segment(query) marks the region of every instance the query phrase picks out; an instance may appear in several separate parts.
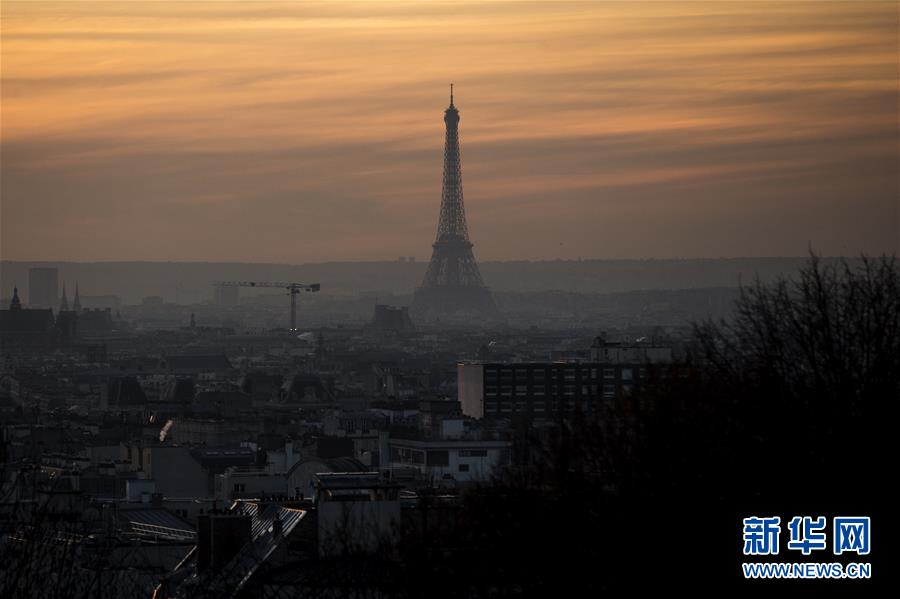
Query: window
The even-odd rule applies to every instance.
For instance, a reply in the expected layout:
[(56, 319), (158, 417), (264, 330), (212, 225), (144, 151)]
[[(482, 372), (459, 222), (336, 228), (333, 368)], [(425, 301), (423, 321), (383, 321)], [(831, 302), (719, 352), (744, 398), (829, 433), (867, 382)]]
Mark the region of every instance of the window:
[(613, 368), (604, 368), (603, 373), (604, 378), (607, 379), (611, 379), (615, 378), (615, 369)]
[(629, 381), (633, 379), (633, 372), (631, 368), (623, 368), (621, 372), (621, 376), (622, 380)]
[(487, 450), (472, 449), (470, 450), (459, 450), (459, 457), (487, 457)]
[(458, 467), (458, 471), (461, 472), (469, 472), (469, 464), (459, 464)]
[(425, 464), (425, 455), (423, 451), (409, 448), (399, 447), (393, 447), (391, 450), (391, 460), (397, 463), (418, 464)]
[(427, 451), (427, 466), (449, 466), (449, 451), (444, 450)]

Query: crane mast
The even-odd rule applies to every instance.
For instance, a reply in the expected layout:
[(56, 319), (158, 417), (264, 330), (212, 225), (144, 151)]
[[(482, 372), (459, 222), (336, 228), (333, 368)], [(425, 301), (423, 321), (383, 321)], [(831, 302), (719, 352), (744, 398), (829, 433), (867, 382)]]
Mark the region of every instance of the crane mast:
[(318, 292), (321, 284), (317, 283), (310, 284), (290, 282), (268, 282), (246, 281), (216, 281), (213, 286), (222, 287), (247, 287), (270, 288), (279, 288), (287, 290), (290, 297), (290, 325), (289, 332), (297, 332), (296, 317), (296, 312), (297, 296), (301, 291), (310, 292)]

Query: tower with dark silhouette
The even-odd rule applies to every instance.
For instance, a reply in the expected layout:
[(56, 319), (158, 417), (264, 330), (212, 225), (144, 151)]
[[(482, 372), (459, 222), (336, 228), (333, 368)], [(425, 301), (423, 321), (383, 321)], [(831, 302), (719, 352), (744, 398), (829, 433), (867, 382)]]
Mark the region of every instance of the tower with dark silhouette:
[(439, 221), (431, 259), (422, 284), (415, 292), (412, 309), (414, 313), (428, 318), (459, 313), (494, 314), (496, 308), (491, 292), (484, 284), (473, 251), (473, 245), (469, 239), (464, 206), (462, 183), (458, 124), (460, 120), (459, 112), (454, 104), (453, 91), (451, 84), (450, 103), (444, 114), (446, 129), (444, 156), (442, 194)]

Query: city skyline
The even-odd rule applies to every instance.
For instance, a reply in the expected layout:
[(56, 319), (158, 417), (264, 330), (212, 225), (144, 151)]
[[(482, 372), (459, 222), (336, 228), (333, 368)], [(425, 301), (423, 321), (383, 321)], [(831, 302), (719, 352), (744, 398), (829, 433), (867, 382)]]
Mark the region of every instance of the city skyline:
[[(900, 3), (850, 0), (0, 0), (0, 146), (0, 597), (126, 599), (365, 597), (443, 599), (650, 596), (680, 592), (729, 597), (762, 588), (845, 589), (862, 596), (891, 586), (884, 467), (900, 375)], [(852, 485), (834, 484), (840, 472), (852, 473)]]
[(438, 3), (296, 4), (254, 3), (3, 3), (2, 243), (3, 260), (138, 260), (231, 261), (293, 264), (428, 256), (441, 195), (442, 122), (448, 83), (455, 82), (465, 144), (462, 154), (470, 232), (480, 260), (646, 258), (803, 255), (810, 246), (827, 256), (897, 251), (897, 186), (898, 14), (894, 3)]

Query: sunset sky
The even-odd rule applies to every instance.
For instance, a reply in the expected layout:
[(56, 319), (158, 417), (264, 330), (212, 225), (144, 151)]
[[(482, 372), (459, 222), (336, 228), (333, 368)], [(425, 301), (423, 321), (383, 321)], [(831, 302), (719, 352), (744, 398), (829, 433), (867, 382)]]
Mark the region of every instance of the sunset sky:
[(444, 111), (452, 81), (460, 114), (464, 189), (470, 232), (479, 260), (803, 255), (810, 245), (827, 255), (898, 250), (898, 10), (896, 2), (509, 3), (377, 2), (20, 2), (2, 0), (2, 258), (12, 260), (175, 260), (301, 262), (389, 259), (405, 254), (428, 259), (439, 212)]

